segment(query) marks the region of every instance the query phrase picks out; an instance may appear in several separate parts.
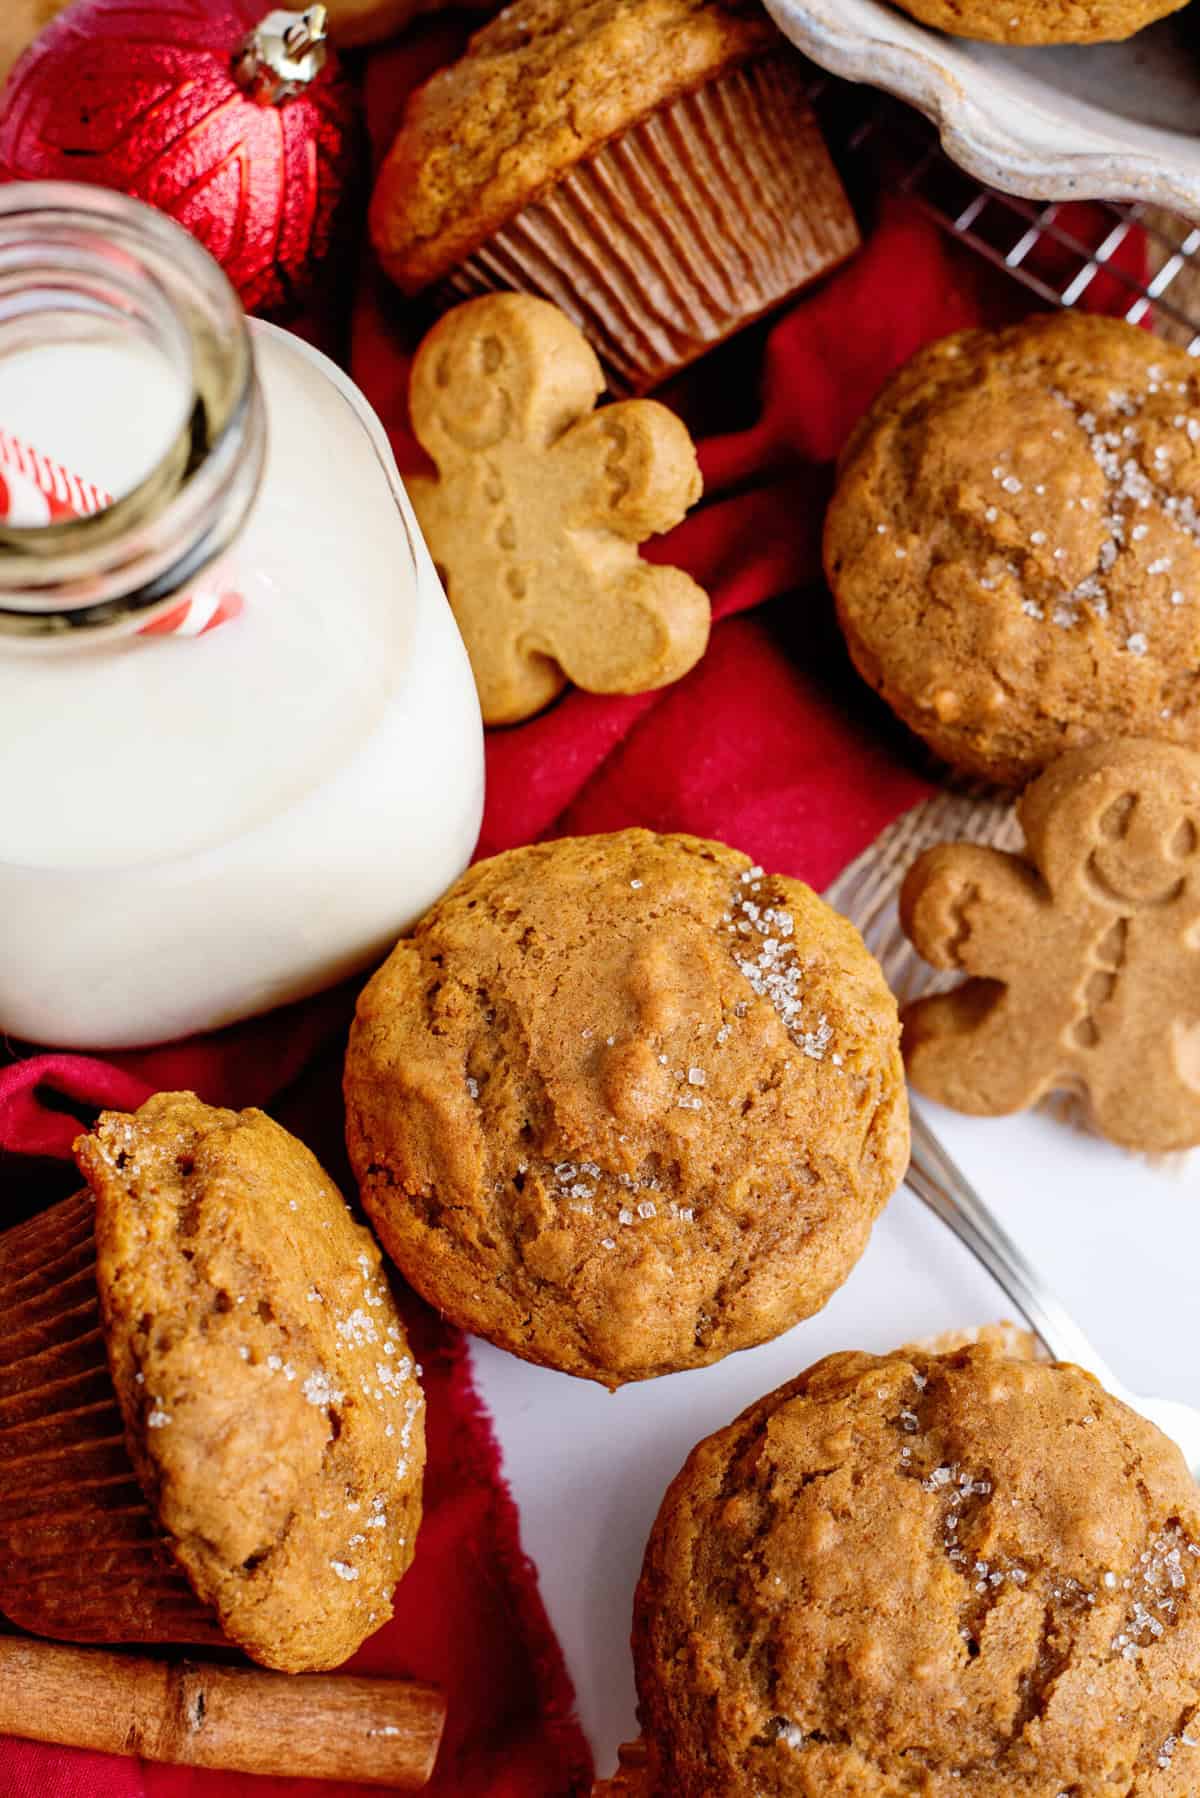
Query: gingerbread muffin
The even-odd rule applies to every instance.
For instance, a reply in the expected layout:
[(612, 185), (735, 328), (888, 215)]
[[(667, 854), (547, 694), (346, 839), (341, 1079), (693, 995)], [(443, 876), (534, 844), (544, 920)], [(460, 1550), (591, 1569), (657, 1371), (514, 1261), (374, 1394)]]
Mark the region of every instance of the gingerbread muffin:
[(526, 847), (476, 865), (422, 920), (363, 991), (350, 1039), (345, 1084), (349, 1151), (365, 1204), (385, 1246), (420, 1293), (457, 1323), (528, 1359), (612, 1386), (706, 1363), (776, 1335), (821, 1307), (850, 1271), (907, 1163), (907, 1115), (894, 1000), (856, 931), (799, 882), (767, 875), (724, 845), (633, 830)]
[(69, 0), (6, 0), (3, 16), (0, 20), (0, 83), (4, 80), (18, 58), (33, 40), (67, 4)]
[(754, 0), (515, 0), (472, 38), (465, 56), (416, 91), (378, 179), (371, 210), (371, 235), (386, 272), (409, 294), (435, 286), (444, 305), (498, 289), (518, 289), (553, 301), (585, 331), (618, 389), (644, 391), (844, 259), (859, 245), (857, 227), (806, 97), (806, 68)]
[(836, 1354), (753, 1406), (695, 1450), (667, 1493), (649, 1542), (635, 1605), (634, 1656), (649, 1762), (645, 1798), (743, 1798), (751, 1792), (799, 1798), (1003, 1798), (1192, 1798), (1200, 1785), (1200, 1494), (1174, 1445), (1075, 1367), (1010, 1359), (972, 1347), (946, 1356)]
[(953, 335), (922, 350), (890, 382), (847, 445), (825, 532), (826, 567), (851, 655), (866, 680), (938, 755), (957, 768), (1006, 785), (1024, 784), (1065, 749), (1116, 736), (1159, 737), (1200, 748), (1200, 370), (1185, 352), (1123, 322), (1062, 312), (999, 331)]
[(1084, 44), (1127, 39), (1151, 23), (1179, 9), (1187, 0), (896, 0), (903, 10), (922, 22), (955, 35), (1010, 44), (1035, 45), (1062, 43)]
[(644, 1741), (640, 1738), (636, 1741), (621, 1745), (618, 1768), (611, 1778), (599, 1780), (593, 1784), (591, 1798), (654, 1798), (649, 1781), (648, 1758)]
[(39, 1635), (86, 1641), (227, 1641), (266, 1666), (294, 1672), (336, 1667), (390, 1616), (392, 1590), (413, 1557), (424, 1457), (422, 1393), (376, 1246), (307, 1149), (261, 1112), (213, 1109), (188, 1094), (159, 1094), (134, 1114), (106, 1113), (75, 1150), (88, 1190), (0, 1237), (0, 1613)]

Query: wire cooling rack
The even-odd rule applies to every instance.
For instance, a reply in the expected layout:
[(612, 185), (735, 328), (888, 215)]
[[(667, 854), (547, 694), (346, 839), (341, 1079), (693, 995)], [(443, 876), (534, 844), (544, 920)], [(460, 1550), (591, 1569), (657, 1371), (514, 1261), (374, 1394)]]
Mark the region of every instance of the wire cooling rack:
[[(1161, 335), (1200, 355), (1200, 229), (1167, 211), (1138, 203), (1093, 202), (1088, 207), (1089, 241), (1083, 241), (1071, 227), (1080, 216), (1076, 206), (1026, 200), (985, 187), (950, 161), (941, 148), (935, 130), (921, 116), (890, 98), (814, 73), (813, 99), (845, 172), (870, 187), (908, 194), (947, 231), (1050, 305), (1075, 306), (1100, 276), (1113, 283), (1104, 310), (1122, 310), (1131, 323), (1147, 322)], [(1133, 232), (1141, 232), (1145, 255), (1123, 257), (1119, 254)]]

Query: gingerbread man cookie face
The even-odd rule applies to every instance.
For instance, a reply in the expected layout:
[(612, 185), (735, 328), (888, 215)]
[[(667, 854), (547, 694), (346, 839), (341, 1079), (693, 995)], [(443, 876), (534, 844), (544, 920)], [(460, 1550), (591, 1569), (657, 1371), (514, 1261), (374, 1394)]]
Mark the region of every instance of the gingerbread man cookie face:
[(1127, 742), (1065, 757), (1028, 791), (1021, 807), (1030, 853), (1054, 892), (1064, 894), (1077, 881), (1092, 899), (1123, 912), (1180, 901), (1200, 871), (1200, 793), (1195, 776), (1196, 757), (1191, 753), (1156, 753), (1147, 746)]
[(1028, 841), (1025, 858), (969, 844), (941, 845), (923, 854), (909, 872), (900, 898), (903, 927), (919, 951), (937, 967), (961, 969), (969, 978), (953, 991), (914, 1003), (904, 1016), (904, 1045), (910, 1076), (918, 1090), (959, 1110), (994, 1116), (1025, 1108), (1053, 1090), (1077, 1090), (1087, 1098), (1098, 1129), (1116, 1142), (1155, 1152), (1200, 1144), (1200, 754), (1175, 746), (1127, 740), (1066, 754), (1026, 791), (1017, 810)]
[(410, 494), (466, 643), (487, 724), (515, 722), (544, 708), (569, 681), (598, 693), (637, 693), (675, 681), (696, 663), (707, 645), (711, 611), (704, 591), (682, 570), (648, 564), (637, 555), (639, 542), (678, 523), (701, 491), (692, 441), (677, 417), (654, 401), (629, 401), (594, 410), (604, 384), (598, 361), (577, 328), (554, 306), (526, 296), (502, 293), (469, 302), (446, 315), (425, 338), (414, 363), (410, 401), (414, 431), (439, 470), (436, 478), (409, 481)]

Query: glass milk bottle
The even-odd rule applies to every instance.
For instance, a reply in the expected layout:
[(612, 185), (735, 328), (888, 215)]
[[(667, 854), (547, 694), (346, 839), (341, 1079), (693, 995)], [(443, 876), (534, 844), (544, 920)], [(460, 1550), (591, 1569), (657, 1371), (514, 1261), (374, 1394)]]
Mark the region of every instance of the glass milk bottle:
[(0, 188), (0, 1029), (18, 1040), (109, 1049), (173, 1039), (291, 1001), (368, 965), (463, 871), (477, 838), (482, 806), (482, 724), (468, 661), (379, 424), (355, 387), (332, 363), (289, 334), (245, 316), (218, 266), (177, 226), (137, 202), (91, 187), (23, 183)]

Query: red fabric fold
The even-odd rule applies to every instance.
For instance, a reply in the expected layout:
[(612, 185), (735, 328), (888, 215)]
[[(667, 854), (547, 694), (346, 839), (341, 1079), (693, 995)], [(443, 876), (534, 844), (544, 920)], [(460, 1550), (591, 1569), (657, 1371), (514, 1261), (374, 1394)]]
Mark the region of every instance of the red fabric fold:
[[(824, 886), (886, 823), (927, 791), (912, 744), (860, 685), (849, 666), (820, 577), (820, 525), (835, 455), (886, 376), (920, 344), (949, 330), (1024, 310), (1017, 288), (950, 244), (913, 207), (886, 203), (863, 253), (823, 289), (704, 361), (668, 396), (702, 432), (706, 417), (728, 419), (739, 382), (746, 427), (701, 441), (707, 499), (695, 514), (647, 553), (686, 567), (713, 593), (715, 626), (709, 654), (685, 681), (662, 693), (610, 700), (571, 692), (541, 718), (488, 736), (488, 802), (481, 854), (564, 831), (605, 831), (635, 824), (724, 838), (767, 865)], [(450, 1722), (433, 1798), (559, 1798), (587, 1788), (590, 1757), (572, 1713), (572, 1690), (521, 1544), (490, 1426), (475, 1396), (462, 1340), (411, 1298), (405, 1303), (426, 1375), (431, 1443), (425, 1517), (414, 1567), (397, 1592), (397, 1619), (363, 1648), (357, 1666), (435, 1680), (450, 1697)], [(0, 1226), (66, 1189), (70, 1140), (98, 1106), (133, 1107), (154, 1088), (189, 1087), (215, 1103), (267, 1103), (342, 1176), (338, 1071), (352, 994), (347, 989), (193, 1043), (108, 1058), (11, 1050), (0, 1070)], [(0, 1744), (0, 1798), (234, 1798), (234, 1794), (350, 1794), (356, 1788), (195, 1773), (17, 1743)], [(391, 431), (403, 467), (415, 462), (404, 402), (417, 315), (368, 274), (355, 301), (351, 368)], [(370, 60), (366, 87), (377, 143), (383, 144), (408, 86), (455, 45), (455, 29), (442, 26)], [(1076, 213), (1076, 229), (1097, 236), (1087, 212)]]

